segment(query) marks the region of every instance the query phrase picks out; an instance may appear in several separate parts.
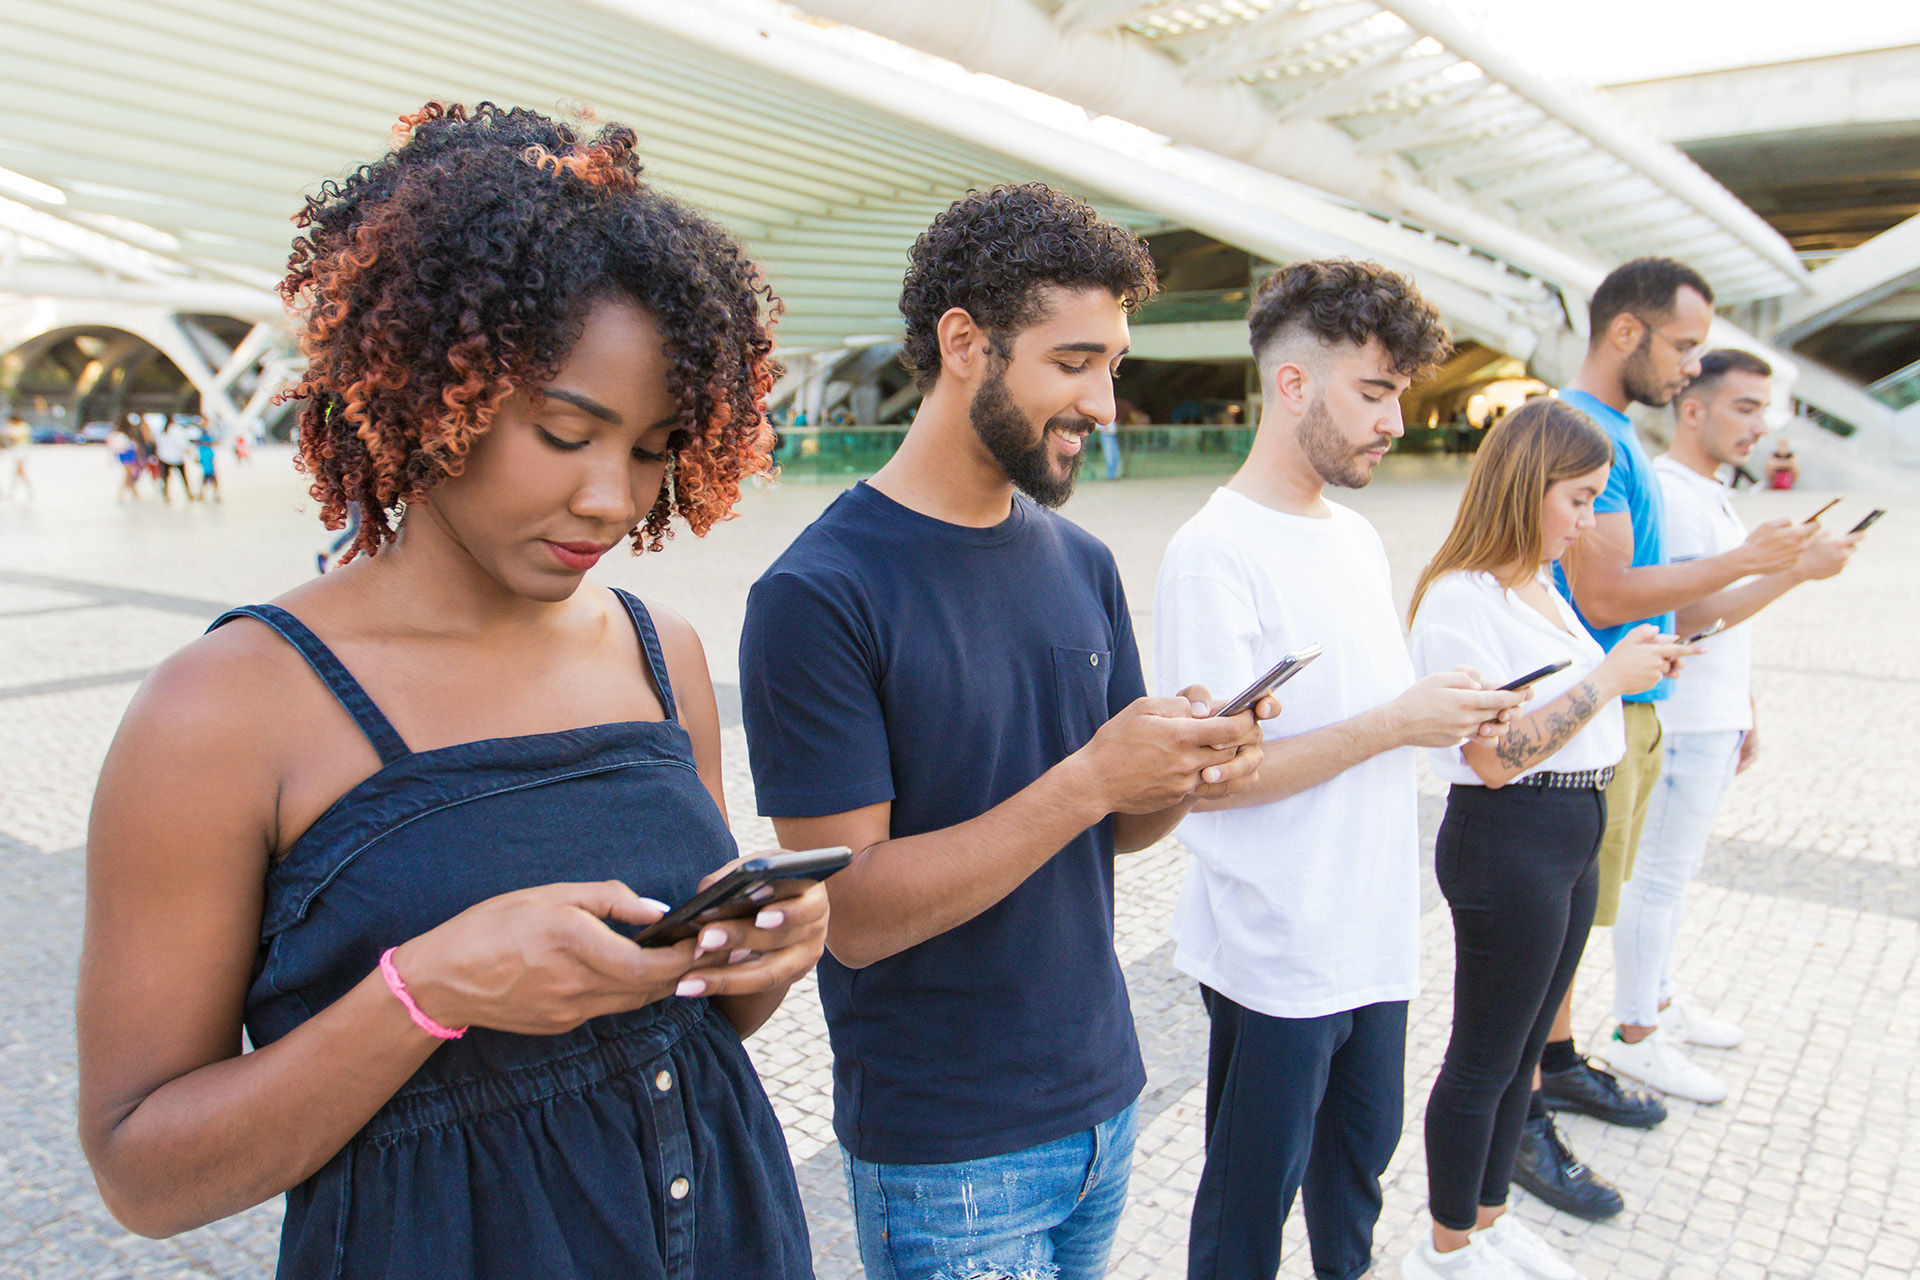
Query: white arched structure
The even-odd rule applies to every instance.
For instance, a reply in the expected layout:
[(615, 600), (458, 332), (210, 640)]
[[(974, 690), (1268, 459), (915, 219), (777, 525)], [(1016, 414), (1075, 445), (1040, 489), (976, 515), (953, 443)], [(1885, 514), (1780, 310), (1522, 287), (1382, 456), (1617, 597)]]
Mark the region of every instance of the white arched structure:
[[(254, 394), (234, 391), (280, 351), (257, 329), (243, 352), (209, 352), (180, 318), (213, 313), (271, 326), (293, 213), (316, 183), (381, 151), (393, 119), (430, 98), (555, 106), (577, 98), (638, 129), (653, 177), (718, 217), (746, 242), (788, 305), (778, 336), (789, 358), (884, 342), (898, 334), (897, 297), (907, 246), (939, 210), (967, 187), (1037, 179), (1077, 192), (1140, 233), (1192, 227), (1267, 262), (1330, 254), (1370, 256), (1410, 272), (1459, 332), (1562, 378), (1587, 291), (1613, 263), (1643, 252), (1673, 253), (1702, 269), (1726, 303), (1791, 306), (1815, 287), (1782, 239), (1700, 170), (1590, 92), (1535, 76), (1435, 0), (963, 0), (931, 5), (878, 0), (551, 0), (468, 0), (457, 13), (413, 0), (266, 0), (187, 7), (161, 0), (16, 0), (0, 11), (0, 79), (10, 90), (0, 121), (0, 350), (92, 304), (139, 328), (208, 391), (213, 414), (242, 423)], [(1239, 350), (1237, 325), (1143, 326), (1138, 348), (1171, 354)]]

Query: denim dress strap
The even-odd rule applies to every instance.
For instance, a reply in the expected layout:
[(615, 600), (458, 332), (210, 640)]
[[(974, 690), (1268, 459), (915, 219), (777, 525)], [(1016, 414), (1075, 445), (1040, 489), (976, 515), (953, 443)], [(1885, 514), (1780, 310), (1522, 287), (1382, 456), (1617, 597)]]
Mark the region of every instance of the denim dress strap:
[(643, 602), (623, 589), (613, 589), (626, 609), (643, 648), (650, 673), (662, 702), (667, 719), (677, 722), (677, 711), (663, 653), (654, 624)]
[(274, 604), (244, 606), (224, 613), (207, 628), (209, 632), (236, 618), (247, 616), (272, 628), (300, 653), (361, 729), (376, 749), (383, 766), (389, 766), (412, 754), (395, 729), (358, 682), (323, 641), (295, 616)]

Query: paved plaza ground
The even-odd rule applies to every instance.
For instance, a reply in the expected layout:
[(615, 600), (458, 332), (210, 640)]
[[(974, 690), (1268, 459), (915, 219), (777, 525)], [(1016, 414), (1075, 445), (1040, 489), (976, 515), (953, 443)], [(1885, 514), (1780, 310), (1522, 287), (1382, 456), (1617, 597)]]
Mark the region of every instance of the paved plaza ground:
[[(1687, 918), (1680, 969), (1695, 996), (1748, 1027), (1746, 1047), (1699, 1055), (1732, 1089), (1719, 1107), (1675, 1102), (1668, 1122), (1646, 1133), (1565, 1119), (1572, 1146), (1625, 1194), (1627, 1213), (1590, 1226), (1516, 1194), (1516, 1207), (1590, 1277), (1757, 1280), (1762, 1277), (1905, 1278), (1920, 1256), (1920, 733), (1920, 494), (1903, 478), (1880, 499), (1857, 491), (1827, 523), (1842, 529), (1872, 504), (1892, 507), (1841, 580), (1798, 589), (1757, 625), (1755, 678), (1764, 746), (1758, 765), (1735, 782)], [(0, 501), (0, 965), (10, 988), (0, 1056), (0, 1277), (246, 1277), (271, 1272), (279, 1212), (277, 1203), (166, 1242), (128, 1236), (102, 1209), (74, 1137), (73, 979), (80, 940), (86, 814), (95, 777), (112, 731), (143, 674), (230, 604), (268, 599), (309, 575), (324, 537), (285, 450), (264, 450), (247, 469), (229, 463), (223, 504), (114, 503), (115, 476), (98, 448), (46, 448), (33, 458), (36, 499)], [(1173, 1277), (1183, 1272), (1187, 1209), (1199, 1170), (1206, 1025), (1193, 984), (1171, 967), (1167, 926), (1187, 855), (1171, 840), (1119, 864), (1118, 938), (1149, 1069), (1130, 1201), (1112, 1268), (1117, 1277)], [(749, 494), (738, 518), (701, 543), (683, 534), (662, 554), (605, 566), (596, 576), (679, 608), (705, 636), (723, 707), (729, 806), (743, 848), (771, 845), (770, 825), (756, 816), (737, 711), (735, 649), (746, 586), (836, 492), (826, 485), (793, 484)], [(829, 1122), (828, 1052), (817, 997), (808, 982), (750, 1045), (783, 1120), (809, 1213), (822, 1280), (859, 1276)], [(1390, 1173), (1379, 1238), (1380, 1275), (1392, 1276), (1425, 1217), (1420, 1117), (1449, 1029), (1451, 928), (1428, 872), (1422, 921), (1426, 991), (1411, 1008), (1406, 1134)], [(1142, 642), (1151, 636), (1151, 585), (1166, 538), (1203, 501), (1211, 480), (1088, 483), (1067, 510), (1118, 553)], [(1403, 595), (1450, 520), (1465, 465), (1454, 459), (1397, 458), (1352, 502), (1382, 530)], [(1598, 931), (1581, 974), (1576, 1024), (1585, 1038), (1604, 1021), (1611, 990), (1611, 946)], [(1747, 493), (1738, 503), (1749, 520), (1811, 512), (1828, 494)], [(1296, 1215), (1284, 1276), (1312, 1274)], [(1427, 778), (1422, 823), (1430, 847), (1443, 795)]]

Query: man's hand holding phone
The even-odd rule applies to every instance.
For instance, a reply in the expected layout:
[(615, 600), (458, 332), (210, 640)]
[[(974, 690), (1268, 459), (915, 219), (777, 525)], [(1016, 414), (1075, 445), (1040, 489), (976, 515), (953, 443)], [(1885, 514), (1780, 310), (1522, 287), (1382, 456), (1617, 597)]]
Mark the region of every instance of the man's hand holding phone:
[(1755, 527), (1740, 546), (1728, 554), (1738, 555), (1746, 573), (1758, 575), (1785, 572), (1795, 567), (1801, 553), (1820, 531), (1820, 526), (1814, 521), (1797, 522), (1783, 517), (1767, 521)]
[(1661, 679), (1677, 675), (1681, 669), (1683, 657), (1703, 651), (1702, 647), (1661, 633), (1653, 624), (1643, 624), (1631, 631), (1616, 644), (1595, 672), (1603, 692), (1611, 696), (1623, 696), (1643, 692), (1653, 687)]
[(1821, 535), (1808, 543), (1795, 566), (1795, 573), (1803, 581), (1824, 580), (1835, 576), (1845, 569), (1863, 534), (1857, 531), (1843, 536)]
[(1394, 735), (1403, 745), (1427, 747), (1453, 747), (1469, 739), (1490, 744), (1505, 736), (1516, 709), (1524, 699), (1521, 692), (1488, 687), (1476, 671), (1461, 667), (1424, 677), (1381, 709), (1391, 717)]
[(1278, 714), (1278, 702), (1267, 696), (1249, 710), (1253, 713), (1219, 717), (1207, 688), (1194, 684), (1174, 696), (1140, 698), (1110, 719), (1076, 755), (1089, 785), (1102, 797), (1103, 812), (1150, 814), (1186, 800), (1224, 797), (1256, 773), (1264, 757), (1264, 736), (1258, 722)]

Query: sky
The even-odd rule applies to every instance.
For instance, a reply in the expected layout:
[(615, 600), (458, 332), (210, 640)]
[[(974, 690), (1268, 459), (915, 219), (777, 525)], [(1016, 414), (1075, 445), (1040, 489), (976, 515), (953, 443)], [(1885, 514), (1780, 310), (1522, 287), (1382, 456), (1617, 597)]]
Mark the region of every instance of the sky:
[(1506, 50), (1538, 61), (1538, 69), (1598, 85), (1920, 42), (1920, 5), (1910, 0), (1443, 0), (1448, 6), (1487, 16)]

